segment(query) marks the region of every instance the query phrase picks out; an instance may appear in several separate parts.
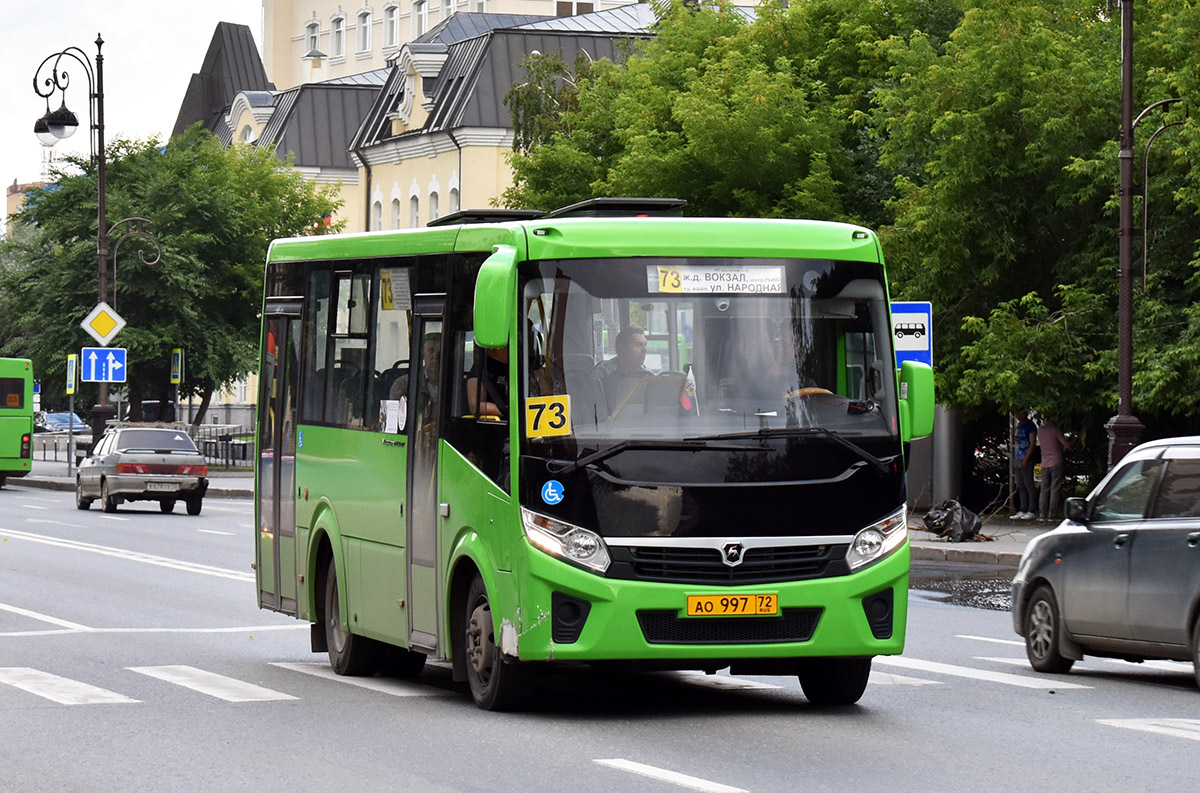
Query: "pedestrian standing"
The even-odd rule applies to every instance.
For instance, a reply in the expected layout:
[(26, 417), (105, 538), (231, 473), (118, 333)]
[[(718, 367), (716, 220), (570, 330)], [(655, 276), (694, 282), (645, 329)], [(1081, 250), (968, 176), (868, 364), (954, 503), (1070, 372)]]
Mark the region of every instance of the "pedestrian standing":
[(1037, 460), (1037, 437), (1038, 429), (1025, 410), (1016, 411), (1017, 426), (1015, 431), (1014, 464), (1017, 488), (1016, 511), (1010, 518), (1017, 520), (1028, 520), (1035, 518), (1035, 503), (1037, 498), (1034, 481), (1034, 467)]
[(1041, 455), (1042, 478), (1038, 514), (1038, 520), (1051, 520), (1056, 517), (1064, 473), (1065, 451), (1071, 448), (1072, 443), (1051, 419), (1045, 419), (1038, 429), (1037, 437)]

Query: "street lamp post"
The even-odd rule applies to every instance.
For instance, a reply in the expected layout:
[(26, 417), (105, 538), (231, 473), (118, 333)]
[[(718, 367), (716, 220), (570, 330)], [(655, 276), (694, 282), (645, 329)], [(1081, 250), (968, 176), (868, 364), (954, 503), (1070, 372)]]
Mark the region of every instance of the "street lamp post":
[(1133, 239), (1135, 235), (1133, 201), (1135, 189), (1133, 181), (1134, 166), (1133, 71), (1133, 0), (1121, 0), (1121, 120), (1119, 150), (1119, 220), (1118, 241), (1119, 245), (1118, 282), (1118, 412), (1106, 423), (1109, 439), (1109, 466), (1113, 466), (1139, 442), (1144, 426), (1132, 413), (1133, 265)]
[[(43, 144), (51, 145), (72, 135), (78, 126), (78, 119), (65, 105), (66, 90), (70, 87), (71, 77), (66, 68), (70, 63), (63, 60), (70, 58), (83, 69), (88, 81), (90, 125), (89, 145), (91, 160), (97, 172), (97, 250), (99, 303), (107, 302), (108, 292), (106, 177), (106, 159), (104, 135), (104, 106), (102, 37), (97, 34), (94, 68), (86, 53), (76, 47), (69, 47), (44, 59), (33, 77), (34, 92), (46, 99), (47, 113), (35, 123), (35, 134)], [(93, 437), (96, 441), (115, 413), (109, 404), (107, 382), (100, 382), (98, 403), (91, 411), (93, 422)], [(50, 111), (51, 99), (56, 91), (61, 94), (60, 110)]]

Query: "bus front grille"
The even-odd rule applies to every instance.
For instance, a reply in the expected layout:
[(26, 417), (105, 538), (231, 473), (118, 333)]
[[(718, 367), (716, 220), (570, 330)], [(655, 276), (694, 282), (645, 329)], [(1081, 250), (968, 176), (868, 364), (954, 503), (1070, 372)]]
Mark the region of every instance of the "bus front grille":
[(822, 613), (820, 608), (792, 608), (783, 610), (779, 617), (680, 617), (677, 610), (650, 610), (636, 612), (645, 640), (651, 644), (753, 644), (810, 641)]
[(848, 572), (844, 560), (848, 545), (815, 545), (751, 548), (746, 550), (742, 562), (735, 566), (726, 565), (721, 551), (713, 548), (636, 546), (610, 546), (612, 561), (607, 577), (656, 582), (713, 585), (739, 585), (775, 583), (843, 575)]

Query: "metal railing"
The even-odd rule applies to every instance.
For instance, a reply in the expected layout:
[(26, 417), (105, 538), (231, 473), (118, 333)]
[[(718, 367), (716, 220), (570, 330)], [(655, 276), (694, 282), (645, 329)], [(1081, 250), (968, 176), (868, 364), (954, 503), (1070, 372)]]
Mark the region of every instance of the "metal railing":
[[(189, 424), (178, 422), (145, 422), (137, 425), (163, 427), (181, 430), (190, 435), (205, 458), (208, 464), (230, 468), (253, 468), (254, 461), (253, 456), (254, 442), (252, 430), (240, 425), (202, 425), (193, 430)], [(92, 440), (91, 430), (87, 429), (69, 436), (68, 433), (35, 433), (33, 443), (33, 455), (35, 460), (69, 462), (73, 450), (76, 463), (90, 451)]]

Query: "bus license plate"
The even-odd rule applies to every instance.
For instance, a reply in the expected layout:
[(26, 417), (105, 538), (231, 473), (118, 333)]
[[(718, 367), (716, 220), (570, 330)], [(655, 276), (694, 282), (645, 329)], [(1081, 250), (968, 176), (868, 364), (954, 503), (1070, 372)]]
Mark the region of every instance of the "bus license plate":
[(769, 616), (778, 614), (777, 594), (741, 594), (739, 595), (707, 595), (687, 596), (687, 615), (699, 617), (738, 616)]
[(147, 491), (164, 492), (175, 492), (178, 488), (178, 484), (173, 482), (156, 482), (152, 481), (147, 483)]

